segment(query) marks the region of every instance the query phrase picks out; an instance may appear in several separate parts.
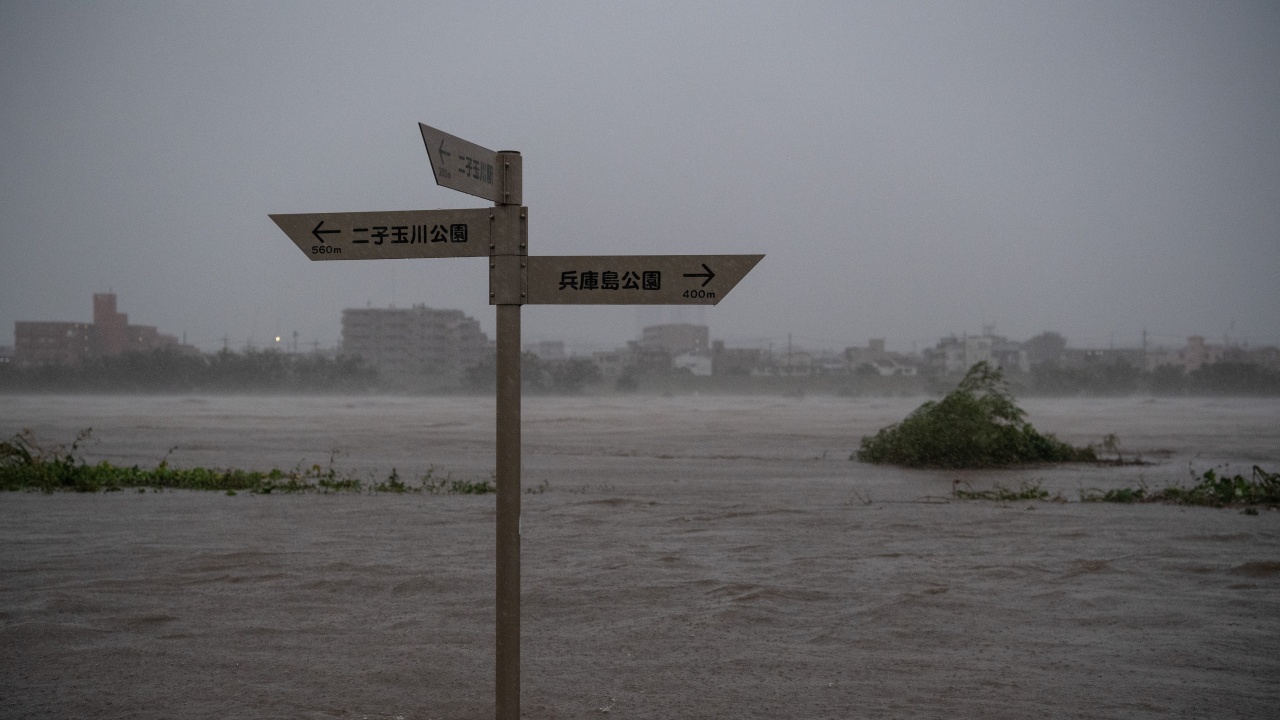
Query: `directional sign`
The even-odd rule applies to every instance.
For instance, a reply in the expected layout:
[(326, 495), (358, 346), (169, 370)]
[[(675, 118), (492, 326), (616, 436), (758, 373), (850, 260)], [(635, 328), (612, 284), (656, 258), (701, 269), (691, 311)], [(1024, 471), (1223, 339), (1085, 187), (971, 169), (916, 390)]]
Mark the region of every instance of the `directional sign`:
[(528, 256), (527, 304), (687, 304), (716, 305), (765, 255), (673, 255), (669, 256)]
[(520, 313), (523, 304), (629, 304), (716, 305), (765, 255), (577, 256), (528, 256), (528, 208), (522, 205), (522, 156), (514, 150), (497, 153), (421, 123), (420, 129), (438, 185), (494, 201), (491, 208), (420, 211), (283, 214), (269, 216), (311, 260), (389, 259), (488, 256), (490, 271), (489, 299), (496, 308), (496, 485), (495, 717), (499, 720), (520, 719), (520, 648), (521, 352)]
[(464, 257), (490, 255), (493, 208), (477, 208), (425, 211), (404, 211), (294, 214), (272, 214), (271, 218), (311, 260), (341, 260)]
[(437, 184), (498, 203), (504, 202), (501, 173), (498, 164), (497, 153), (421, 123), (420, 129), (431, 163)]

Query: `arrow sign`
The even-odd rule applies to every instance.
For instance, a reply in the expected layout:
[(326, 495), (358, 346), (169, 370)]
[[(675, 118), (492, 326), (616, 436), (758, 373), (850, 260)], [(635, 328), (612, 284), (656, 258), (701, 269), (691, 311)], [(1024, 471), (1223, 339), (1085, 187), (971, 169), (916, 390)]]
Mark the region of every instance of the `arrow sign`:
[(320, 243), (324, 242), (323, 234), (338, 234), (342, 231), (338, 229), (321, 230), (324, 224), (324, 220), (322, 218), (313, 230), (312, 234)]
[(503, 202), (500, 172), (497, 163), (497, 153), (432, 127), (419, 123), (420, 129), (438, 185), (479, 197), (496, 203)]
[(337, 213), (275, 214), (269, 216), (311, 260), (340, 260), (468, 257), (489, 256), (494, 212), (491, 208), (468, 209)]
[(715, 276), (712, 270), (704, 264), (702, 266), (706, 273), (699, 274), (695, 273), (687, 273), (682, 276), (687, 278), (691, 277), (695, 278), (698, 277), (704, 277), (707, 279), (701, 284), (704, 288)]
[(669, 256), (528, 256), (527, 304), (629, 304), (716, 305), (765, 255), (673, 255)]

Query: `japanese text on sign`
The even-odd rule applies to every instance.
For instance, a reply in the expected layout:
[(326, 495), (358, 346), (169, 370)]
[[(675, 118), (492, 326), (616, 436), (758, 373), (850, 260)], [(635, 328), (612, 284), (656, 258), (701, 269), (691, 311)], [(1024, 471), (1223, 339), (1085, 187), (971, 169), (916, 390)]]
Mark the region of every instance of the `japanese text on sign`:
[(388, 241), (392, 244), (411, 244), (433, 242), (443, 242), (466, 243), (468, 236), (468, 224), (446, 224), (424, 225), (411, 225), (360, 227), (352, 228), (352, 243), (380, 245)]
[(559, 290), (629, 290), (661, 290), (661, 272), (656, 270), (619, 272), (611, 270), (601, 271), (586, 270), (578, 271), (571, 270), (561, 272)]
[(493, 184), (493, 176), (494, 166), (490, 163), (469, 156), (459, 155), (457, 159), (464, 164), (457, 169), (463, 176), (472, 178), (489, 184)]

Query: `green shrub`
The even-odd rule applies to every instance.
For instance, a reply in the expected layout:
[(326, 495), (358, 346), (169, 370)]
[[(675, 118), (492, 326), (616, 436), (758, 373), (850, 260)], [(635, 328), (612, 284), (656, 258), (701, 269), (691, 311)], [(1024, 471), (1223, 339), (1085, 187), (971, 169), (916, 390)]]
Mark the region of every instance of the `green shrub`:
[(982, 362), (971, 367), (956, 389), (941, 400), (926, 402), (901, 422), (882, 429), (875, 436), (863, 437), (855, 457), (862, 462), (918, 467), (959, 468), (985, 468), (1027, 463), (1048, 462), (1094, 461), (1097, 457), (1090, 448), (1078, 449), (1058, 440), (1052, 435), (1040, 434), (1025, 418), (1025, 413), (1015, 405), (1000, 370)]

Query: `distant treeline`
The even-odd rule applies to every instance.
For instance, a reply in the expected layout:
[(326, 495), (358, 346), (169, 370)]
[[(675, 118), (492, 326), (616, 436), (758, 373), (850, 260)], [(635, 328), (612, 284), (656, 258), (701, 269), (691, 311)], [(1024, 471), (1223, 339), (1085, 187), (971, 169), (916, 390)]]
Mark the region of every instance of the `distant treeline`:
[(1256, 364), (1236, 362), (1222, 362), (1206, 365), (1192, 372), (1185, 372), (1178, 366), (1166, 365), (1147, 372), (1124, 362), (1081, 368), (1064, 368), (1051, 361), (1033, 366), (1030, 377), (1019, 383), (1021, 392), (1042, 395), (1121, 395), (1140, 394), (1163, 395), (1280, 395), (1280, 372)]
[[(241, 353), (226, 350), (208, 354), (166, 348), (99, 358), (74, 366), (19, 367), (11, 364), (0, 365), (0, 392), (103, 393), (275, 392), (290, 393), (336, 393), (403, 392), (421, 394), (464, 392), (492, 393), (495, 386), (496, 363), (492, 352), (481, 362), (465, 370), (460, 376), (446, 373), (438, 377), (384, 377), (358, 357), (331, 358), (320, 354), (294, 354), (271, 350), (251, 350)], [(522, 354), (522, 386), (528, 392), (548, 394), (574, 394), (601, 380), (598, 368), (588, 359), (543, 360), (531, 353)]]
[[(492, 393), (496, 369), (492, 353), (481, 362), (449, 377), (434, 378), (437, 382), (383, 376), (359, 358), (262, 350), (201, 354), (166, 348), (95, 359), (79, 366), (22, 367), (0, 363), (0, 392), (108, 393), (269, 392), (294, 393), (343, 393), (396, 392), (418, 394), (469, 392)], [(959, 377), (938, 375), (884, 377), (853, 373), (755, 377), (743, 376), (695, 376), (685, 372), (642, 374), (630, 370), (615, 378), (603, 378), (594, 363), (582, 357), (546, 361), (530, 353), (522, 354), (522, 385), (525, 391), (539, 394), (626, 393), (827, 394), (849, 396), (907, 395), (943, 395), (954, 389)], [(1123, 362), (1075, 368), (1062, 367), (1051, 361), (1034, 365), (1031, 372), (1006, 376), (1018, 395), (1247, 395), (1280, 396), (1280, 371), (1249, 363), (1218, 362), (1188, 373), (1173, 365), (1146, 372)]]
[[(521, 385), (523, 391), (548, 394), (575, 394), (583, 392), (588, 386), (598, 386), (602, 379), (599, 369), (591, 360), (584, 358), (570, 358), (545, 360), (533, 353), (523, 352), (521, 356)], [(466, 369), (464, 373), (464, 385), (467, 390), (475, 392), (493, 392), (496, 385), (496, 354), (490, 351), (483, 361)]]
[[(1066, 369), (1053, 363), (1036, 364), (1029, 373), (1007, 374), (1006, 379), (1018, 396), (1115, 396), (1138, 395), (1181, 396), (1212, 395), (1237, 396), (1280, 396), (1280, 372), (1256, 364), (1221, 362), (1187, 373), (1177, 366), (1165, 366), (1149, 372), (1121, 363)], [(852, 397), (944, 395), (955, 389), (962, 378), (956, 375), (926, 374), (911, 376), (882, 376), (864, 373), (833, 373), (780, 376), (698, 376), (677, 372), (665, 374), (624, 374), (613, 381), (587, 383), (586, 391), (657, 393), (702, 393), (792, 395), (814, 394)]]
[(241, 353), (225, 350), (210, 354), (184, 352), (170, 347), (147, 352), (133, 352), (95, 359), (73, 366), (18, 367), (12, 364), (0, 365), (0, 392), (126, 392), (159, 393), (214, 392), (364, 392), (377, 386), (379, 374), (357, 358), (331, 358), (317, 354), (292, 354), (271, 350), (251, 350)]

